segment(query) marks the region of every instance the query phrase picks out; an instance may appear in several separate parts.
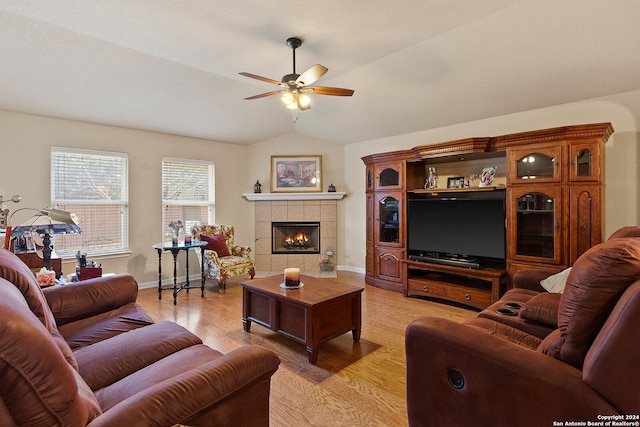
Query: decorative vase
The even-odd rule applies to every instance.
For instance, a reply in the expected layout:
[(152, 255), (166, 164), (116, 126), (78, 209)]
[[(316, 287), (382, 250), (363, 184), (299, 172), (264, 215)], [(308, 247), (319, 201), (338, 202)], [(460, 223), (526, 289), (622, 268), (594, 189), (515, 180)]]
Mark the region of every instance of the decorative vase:
[(333, 271), (333, 267), (332, 263), (323, 263), (321, 264), (320, 265), (320, 272), (331, 272)]
[(180, 229), (173, 228), (172, 231), (173, 232), (172, 239), (172, 244), (176, 247), (179, 243)]

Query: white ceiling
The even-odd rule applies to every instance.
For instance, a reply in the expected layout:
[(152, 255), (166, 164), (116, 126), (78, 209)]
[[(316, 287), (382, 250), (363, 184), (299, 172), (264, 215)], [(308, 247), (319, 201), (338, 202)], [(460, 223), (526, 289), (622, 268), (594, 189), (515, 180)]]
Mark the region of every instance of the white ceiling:
[[(640, 2), (636, 0), (327, 0), (308, 2), (285, 0), (0, 0), (0, 109), (176, 134), (246, 145), (294, 132), (342, 144), (401, 134), (621, 92), (640, 89)], [(292, 55), (284, 40), (295, 35), (305, 42), (295, 53), (298, 74), (318, 62), (330, 70), (317, 84), (355, 89), (353, 98), (313, 95), (312, 109), (294, 115), (274, 96), (248, 101), (244, 97), (279, 89), (273, 85), (238, 75), (242, 70), (277, 80), (292, 71)]]

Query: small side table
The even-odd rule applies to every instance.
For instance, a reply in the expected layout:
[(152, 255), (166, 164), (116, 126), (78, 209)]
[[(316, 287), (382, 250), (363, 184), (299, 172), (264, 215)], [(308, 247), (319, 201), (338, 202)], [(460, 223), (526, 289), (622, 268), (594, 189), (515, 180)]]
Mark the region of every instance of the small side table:
[[(180, 244), (164, 243), (154, 245), (153, 248), (157, 250), (158, 256), (158, 287), (159, 299), (162, 299), (162, 291), (165, 290), (173, 289), (174, 306), (177, 304), (177, 293), (184, 289), (187, 291), (192, 288), (201, 288), (201, 297), (204, 297), (205, 276), (204, 269), (204, 253), (207, 242), (193, 241), (189, 244), (183, 243)], [(189, 281), (189, 249), (195, 248), (200, 248), (201, 252), (201, 271), (202, 277), (200, 286), (190, 286)], [(173, 274), (173, 288), (162, 288), (162, 267), (161, 259), (164, 251), (170, 251), (173, 256), (174, 265)], [(177, 257), (180, 251), (185, 251), (186, 257), (186, 279), (185, 283), (178, 286), (177, 281)]]

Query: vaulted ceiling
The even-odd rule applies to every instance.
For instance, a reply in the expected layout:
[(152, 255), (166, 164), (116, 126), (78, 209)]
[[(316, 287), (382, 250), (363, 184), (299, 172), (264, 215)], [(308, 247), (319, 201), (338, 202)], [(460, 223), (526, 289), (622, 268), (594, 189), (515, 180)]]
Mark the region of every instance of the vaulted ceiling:
[[(294, 132), (341, 144), (369, 140), (617, 93), (640, 89), (640, 3), (636, 0), (396, 0), (326, 0), (311, 2), (284, 0), (108, 0), (0, 0), (0, 109), (182, 135), (246, 145)], [(330, 69), (316, 84), (354, 89), (353, 98), (312, 95), (312, 109), (294, 114), (283, 106), (276, 96), (247, 101), (242, 98), (279, 88), (273, 85), (237, 74), (244, 71), (277, 80), (292, 71), (292, 55), (284, 40), (294, 35), (304, 40), (296, 54), (296, 71), (300, 73), (318, 62)]]

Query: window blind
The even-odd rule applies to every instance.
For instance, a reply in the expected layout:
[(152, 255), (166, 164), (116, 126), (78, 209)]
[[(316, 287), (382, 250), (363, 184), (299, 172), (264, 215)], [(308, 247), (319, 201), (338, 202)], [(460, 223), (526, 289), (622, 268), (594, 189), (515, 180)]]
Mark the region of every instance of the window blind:
[(189, 233), (193, 226), (201, 224), (213, 224), (215, 220), (215, 171), (213, 163), (195, 160), (164, 158), (162, 164), (162, 191), (163, 213), (163, 237), (166, 241), (171, 239), (171, 232), (167, 224), (175, 220), (182, 220), (185, 227), (185, 232)]
[(60, 256), (71, 255), (81, 251), (94, 255), (99, 254), (117, 253), (129, 250), (128, 237), (128, 160), (127, 154), (51, 147), (51, 205), (74, 213), (79, 217), (82, 233), (77, 235), (59, 235), (55, 237), (55, 251)]

